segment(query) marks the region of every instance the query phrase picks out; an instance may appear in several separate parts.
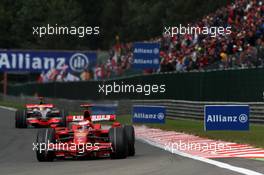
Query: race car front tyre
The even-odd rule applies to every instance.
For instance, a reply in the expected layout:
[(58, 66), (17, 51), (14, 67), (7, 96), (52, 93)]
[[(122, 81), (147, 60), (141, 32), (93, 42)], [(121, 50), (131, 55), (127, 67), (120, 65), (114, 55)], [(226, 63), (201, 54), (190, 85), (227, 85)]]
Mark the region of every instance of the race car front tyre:
[(48, 144), (51, 143), (55, 144), (55, 130), (52, 128), (48, 128), (46, 129), (42, 129), (38, 131), (37, 136), (37, 141), (36, 139), (37, 144), (37, 148), (36, 152), (37, 160), (41, 162), (44, 162), (53, 161), (55, 157), (55, 154), (53, 150), (48, 149)]
[(128, 156), (134, 156), (135, 154), (135, 136), (134, 127), (130, 125), (125, 125), (124, 128), (125, 134), (127, 139), (128, 149)]
[(112, 146), (112, 149), (111, 158), (116, 159), (126, 158), (127, 154), (127, 141), (125, 136), (125, 132), (123, 128), (121, 127), (118, 127), (114, 128), (110, 128), (109, 132), (109, 136), (110, 142)]
[(26, 122), (26, 118), (25, 111), (23, 110), (17, 110), (15, 114), (15, 124), (16, 128), (26, 128), (27, 126)]

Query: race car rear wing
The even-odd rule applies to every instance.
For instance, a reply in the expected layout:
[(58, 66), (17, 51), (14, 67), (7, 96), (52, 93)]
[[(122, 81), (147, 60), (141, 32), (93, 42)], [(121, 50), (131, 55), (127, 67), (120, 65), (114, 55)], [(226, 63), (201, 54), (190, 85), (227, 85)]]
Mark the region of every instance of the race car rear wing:
[[(88, 110), (91, 116), (91, 120), (95, 122), (100, 121), (115, 121), (116, 119), (116, 114), (117, 104), (93, 104), (85, 103), (87, 104), (82, 104), (79, 106), (85, 110)], [(82, 117), (78, 116), (73, 117), (73, 120), (78, 121), (84, 120), (83, 119), (83, 115)]]
[[(116, 115), (114, 114), (107, 114), (105, 115), (91, 115), (91, 120), (92, 122), (107, 121), (115, 121), (116, 119)], [(78, 122), (85, 121), (84, 116), (82, 115), (73, 115), (71, 116), (67, 116), (67, 122)]]
[(26, 108), (37, 108), (41, 107), (48, 108), (52, 108), (55, 106), (52, 104), (26, 104)]
[(90, 104), (81, 104), (80, 107), (83, 108), (90, 108), (96, 105)]
[(109, 114), (105, 115), (93, 115), (92, 114), (91, 119), (93, 122), (104, 121), (115, 121), (116, 119), (116, 115), (114, 114), (111, 115)]

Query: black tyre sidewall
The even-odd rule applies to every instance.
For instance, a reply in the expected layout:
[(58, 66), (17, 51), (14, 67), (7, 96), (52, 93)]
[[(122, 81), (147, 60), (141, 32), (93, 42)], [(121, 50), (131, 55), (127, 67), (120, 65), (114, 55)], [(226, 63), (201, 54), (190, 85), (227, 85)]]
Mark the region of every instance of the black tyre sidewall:
[(36, 152), (37, 160), (41, 162), (48, 161), (53, 161), (53, 160), (55, 156), (54, 151), (48, 150), (40, 152), (39, 147), (40, 147), (40, 143), (45, 143), (47, 145), (49, 140), (49, 143), (55, 143), (55, 130), (52, 128), (49, 128), (45, 129), (40, 129), (37, 134), (37, 137), (36, 142), (38, 145), (38, 150), (36, 150)]
[(135, 154), (135, 136), (134, 127), (130, 125), (126, 125), (125, 124), (124, 129), (126, 135), (128, 147), (128, 155), (130, 156), (134, 156)]
[(26, 120), (26, 114), (25, 110), (17, 110), (15, 114), (15, 124), (16, 128), (25, 128), (27, 127)]
[(124, 129), (121, 127), (118, 127), (114, 128), (110, 128), (109, 132), (109, 136), (110, 142), (112, 145), (113, 153), (112, 151), (111, 158), (118, 159), (122, 158), (126, 158), (127, 154), (127, 141), (125, 135)]

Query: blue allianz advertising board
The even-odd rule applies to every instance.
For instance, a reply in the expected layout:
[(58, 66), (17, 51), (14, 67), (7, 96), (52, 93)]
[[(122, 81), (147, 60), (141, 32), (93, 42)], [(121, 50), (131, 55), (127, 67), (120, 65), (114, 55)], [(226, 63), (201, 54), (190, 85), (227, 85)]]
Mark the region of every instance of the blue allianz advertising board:
[(81, 72), (85, 69), (96, 64), (97, 53), (93, 52), (89, 52), (67, 51), (40, 51), (30, 50), (26, 51), (26, 50), (21, 51), (15, 50), (0, 50), (0, 72), (6, 71), (13, 72), (38, 72), (47, 71), (51, 69), (51, 68), (60, 69), (67, 64), (69, 72)]
[(205, 130), (249, 130), (249, 113), (250, 109), (248, 105), (206, 105), (205, 108), (204, 115), (205, 113), (204, 120), (204, 126)]
[(134, 123), (160, 123), (164, 124), (165, 122), (166, 111), (165, 107), (161, 106), (150, 106), (138, 105), (134, 105), (133, 108), (132, 113), (133, 117), (132, 119)]
[(154, 69), (158, 69), (160, 64), (160, 58), (159, 51), (160, 45), (157, 43), (134, 43), (133, 48), (133, 68), (140, 69), (144, 69), (149, 68)]

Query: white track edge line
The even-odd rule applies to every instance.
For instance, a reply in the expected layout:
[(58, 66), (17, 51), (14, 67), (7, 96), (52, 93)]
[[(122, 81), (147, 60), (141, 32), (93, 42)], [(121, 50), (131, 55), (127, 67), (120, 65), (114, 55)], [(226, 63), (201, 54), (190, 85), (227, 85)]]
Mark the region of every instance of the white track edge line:
[(11, 111), (17, 111), (17, 109), (12, 107), (2, 106), (0, 106), (1, 109), (3, 109)]
[(196, 156), (191, 155), (186, 153), (175, 150), (171, 151), (166, 149), (165, 147), (161, 146), (158, 144), (154, 142), (140, 138), (137, 138), (137, 140), (141, 141), (150, 145), (160, 148), (164, 150), (172, 153), (175, 154), (185, 157), (195, 160), (196, 160), (209, 164), (225, 169), (226, 169), (243, 174), (248, 175), (262, 175), (264, 174), (255, 171), (244, 168), (239, 167), (235, 166), (225, 163), (210, 159), (202, 157)]

